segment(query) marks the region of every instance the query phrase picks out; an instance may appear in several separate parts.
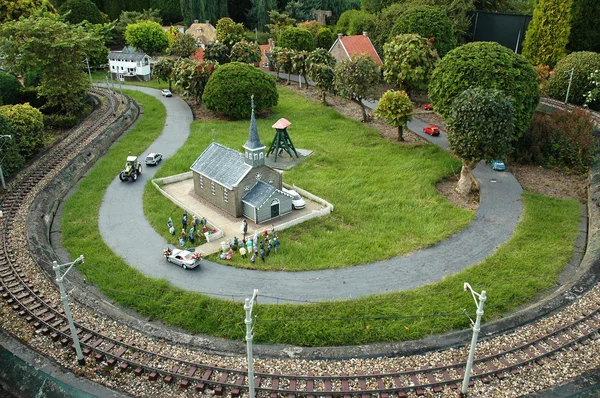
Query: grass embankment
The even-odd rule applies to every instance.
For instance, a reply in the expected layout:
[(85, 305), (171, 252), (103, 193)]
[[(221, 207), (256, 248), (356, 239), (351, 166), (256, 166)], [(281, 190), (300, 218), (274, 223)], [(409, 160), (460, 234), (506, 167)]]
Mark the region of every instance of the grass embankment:
[[(257, 120), (258, 130), (262, 141), (268, 148), (274, 136), (274, 130), (270, 127), (283, 116), (292, 122), (289, 132), (295, 147), (313, 150), (312, 154), (292, 170), (284, 172), (283, 178), (285, 182), (296, 185), (332, 203), (336, 210), (328, 216), (314, 219), (278, 233), (281, 249), (277, 255), (271, 255), (265, 263), (253, 264), (236, 253), (228, 265), (273, 270), (311, 270), (342, 267), (367, 263), (400, 255), (434, 244), (454, 234), (468, 225), (475, 213), (455, 207), (435, 191), (435, 183), (460, 167), (460, 163), (437, 146), (423, 144), (401, 145), (382, 139), (377, 131), (367, 128), (358, 122), (345, 118), (333, 110), (314, 103), (284, 88), (280, 90), (279, 103), (267, 118)], [(190, 166), (213, 139), (227, 146), (243, 152), (242, 146), (248, 140), (249, 120), (235, 121), (200, 121), (193, 122), (189, 139), (176, 154), (162, 165), (155, 177), (162, 177), (189, 171)], [(144, 200), (144, 210), (151, 224), (172, 244), (177, 244), (178, 234), (174, 237), (168, 234), (166, 222), (170, 216), (178, 226), (183, 214), (151, 186), (147, 185)], [(271, 227), (269, 222), (263, 228)]]
[[(484, 321), (490, 320), (532, 299), (539, 291), (553, 285), (558, 274), (573, 252), (573, 244), (578, 232), (579, 205), (576, 201), (556, 200), (533, 194), (524, 193), (525, 212), (514, 237), (483, 262), (441, 282), (406, 292), (384, 294), (358, 300), (304, 305), (258, 305), (255, 309), (257, 323), (254, 330), (256, 343), (286, 343), (300, 345), (351, 345), (382, 341), (394, 341), (414, 339), (456, 328), (468, 328), (468, 320), (460, 311), (465, 307), (474, 319), (474, 305), (470, 295), (462, 291), (462, 283), (468, 280), (477, 291), (485, 289), (488, 295)], [(98, 230), (97, 219), (103, 193), (119, 170), (123, 158), (130, 149), (140, 153), (160, 132), (164, 123), (164, 111), (157, 100), (131, 91), (131, 96), (144, 103), (145, 113), (135, 129), (122, 138), (97, 165), (66, 204), (62, 227), (66, 248), (74, 255), (85, 254), (87, 263), (79, 266), (88, 279), (119, 304), (132, 307), (141, 315), (197, 333), (203, 333), (242, 341), (245, 333), (243, 304), (211, 298), (172, 287), (167, 281), (148, 278), (128, 266), (105, 245)], [(415, 147), (413, 151), (421, 151), (425, 147)]]
[[(130, 80), (121, 82), (121, 85), (119, 85), (119, 81), (113, 78), (112, 83), (117, 93), (121, 87), (126, 87), (126, 85), (131, 85), (140, 86), (159, 89), (169, 88), (168, 82), (162, 81), (155, 79), (148, 81)], [(95, 71), (91, 73), (92, 77), (92, 81), (95, 83), (106, 83), (107, 77), (109, 85), (111, 82), (111, 78), (109, 73), (105, 71)]]

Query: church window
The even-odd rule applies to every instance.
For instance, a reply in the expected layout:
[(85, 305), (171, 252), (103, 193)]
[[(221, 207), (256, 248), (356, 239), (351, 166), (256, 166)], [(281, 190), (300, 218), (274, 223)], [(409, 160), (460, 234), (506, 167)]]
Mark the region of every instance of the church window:
[(215, 185), (214, 181), (211, 181), (211, 191), (212, 195), (215, 195)]
[(203, 177), (201, 174), (199, 177), (199, 184), (201, 189), (203, 189), (204, 185), (204, 182)]
[(225, 202), (228, 202), (228, 190), (226, 189), (224, 189), (223, 194), (223, 198)]

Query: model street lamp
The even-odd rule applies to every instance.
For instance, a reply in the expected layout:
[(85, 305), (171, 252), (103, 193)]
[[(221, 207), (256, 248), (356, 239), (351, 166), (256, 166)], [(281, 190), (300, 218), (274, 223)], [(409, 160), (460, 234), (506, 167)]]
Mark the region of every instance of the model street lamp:
[[(473, 290), (469, 283), (464, 282), (464, 291), (470, 291), (477, 307), (476, 314), (477, 315), (475, 323), (473, 327), (473, 333), (470, 350), (464, 375), (461, 392), (461, 397), (466, 397), (474, 357), (477, 339), (480, 328), (481, 318), (484, 313), (483, 309), (486, 298), (486, 294), (485, 290), (482, 290), (481, 295)], [(479, 298), (479, 301), (476, 299)]]
[[(76, 352), (79, 365), (85, 365), (85, 361), (76, 331), (71, 313), (67, 294), (64, 287), (63, 281), (64, 277), (73, 266), (78, 263), (84, 263), (84, 256), (80, 255), (75, 261), (59, 265), (57, 261), (53, 261), (53, 269), (56, 275), (56, 281), (58, 284), (65, 312), (68, 322)], [(69, 267), (64, 271), (61, 276), (61, 269), (66, 267)]]

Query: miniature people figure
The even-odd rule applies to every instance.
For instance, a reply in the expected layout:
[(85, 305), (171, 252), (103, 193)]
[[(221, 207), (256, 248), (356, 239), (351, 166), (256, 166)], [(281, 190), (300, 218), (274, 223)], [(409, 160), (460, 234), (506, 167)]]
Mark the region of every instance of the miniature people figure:
[(203, 216), (201, 220), (200, 221), (200, 222), (202, 226), (206, 226), (207, 222), (204, 216)]
[(264, 249), (261, 249), (260, 253), (262, 261), (265, 262), (265, 253)]
[(273, 223), (271, 226), (271, 239), (275, 237), (275, 229)]
[(256, 257), (256, 253), (254, 253), (251, 258), (251, 263), (255, 263)]
[(206, 225), (203, 225), (202, 228), (202, 233), (206, 233), (207, 232), (207, 228)]
[(268, 231), (265, 229), (263, 233), (263, 237), (266, 237), (264, 238), (268, 237)]
[(194, 215), (193, 220), (193, 224), (194, 228), (196, 228), (197, 229), (199, 222), (198, 216)]
[(226, 259), (229, 260), (231, 260), (233, 253), (234, 252), (230, 249), (227, 253), (226, 255)]
[(180, 238), (179, 243), (181, 247), (184, 247), (185, 245), (185, 238)]
[(248, 240), (246, 243), (247, 250), (248, 252), (252, 252), (252, 240)]
[(258, 246), (255, 245), (254, 248), (254, 254), (258, 254)]
[(278, 250), (280, 243), (277, 237), (275, 237), (274, 240), (274, 248), (276, 254), (278, 251)]
[(241, 231), (243, 235), (244, 240), (247, 234), (248, 226), (246, 219), (244, 219), (242, 220)]
[(190, 230), (189, 239), (189, 240), (192, 244), (194, 243), (194, 239), (193, 226)]
[(169, 233), (172, 235), (174, 235), (175, 229), (171, 218), (170, 216), (167, 223), (169, 228)]
[(258, 234), (259, 233), (255, 232), (253, 240), (253, 244), (254, 246), (258, 246)]
[(263, 250), (264, 250), (265, 246), (263, 241), (261, 241), (260, 244), (260, 249)]
[(267, 249), (266, 254), (268, 257), (271, 251), (272, 247), (272, 246), (271, 242), (269, 241), (267, 245)]
[(182, 225), (185, 230), (187, 227), (187, 214), (185, 211), (183, 214), (182, 221)]
[(190, 234), (193, 234), (195, 231), (195, 229), (193, 225), (192, 224), (192, 228), (191, 226), (189, 233), (190, 231)]
[(187, 236), (185, 230), (186, 229), (182, 229), (181, 233), (181, 237), (185, 240)]
[(242, 258), (247, 258), (247, 254), (246, 254), (247, 252), (245, 246), (241, 246), (239, 250), (240, 254)]
[(169, 227), (172, 227), (173, 225), (172, 219), (173, 218), (169, 217), (168, 222), (167, 222)]
[(238, 247), (239, 243), (238, 238), (236, 237), (234, 237), (233, 244), (236, 248)]

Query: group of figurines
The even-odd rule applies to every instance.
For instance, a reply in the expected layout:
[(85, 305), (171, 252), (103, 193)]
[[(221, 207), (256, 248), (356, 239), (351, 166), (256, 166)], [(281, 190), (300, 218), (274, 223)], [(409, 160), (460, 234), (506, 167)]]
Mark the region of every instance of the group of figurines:
[(270, 233), (267, 229), (260, 235), (257, 231), (252, 237), (250, 236), (246, 240), (247, 228), (247, 224), (246, 220), (243, 220), (241, 230), (243, 237), (241, 241), (235, 236), (233, 241), (229, 240), (228, 242), (229, 250), (223, 252), (220, 256), (221, 259), (230, 260), (232, 257), (235, 251), (239, 251), (240, 257), (247, 259), (250, 254), (250, 262), (254, 264), (259, 256), (264, 263), (265, 262), (265, 258), (269, 256), (271, 252), (278, 253), (280, 246), (278, 235), (275, 231), (274, 225), (271, 225)]
[[(179, 243), (181, 247), (184, 247), (188, 239), (191, 244), (195, 244), (195, 234), (197, 234), (199, 238), (203, 237), (205, 233), (213, 232), (207, 227), (207, 221), (203, 216), (200, 220), (196, 215), (193, 216), (193, 220), (190, 224), (189, 232), (187, 232), (188, 220), (188, 216), (187, 212), (184, 212), (182, 218), (182, 226), (181, 235), (179, 239)], [(175, 235), (175, 227), (170, 216), (167, 223), (171, 235)]]

